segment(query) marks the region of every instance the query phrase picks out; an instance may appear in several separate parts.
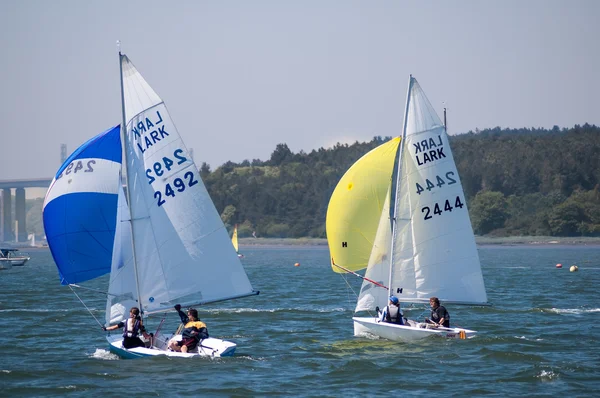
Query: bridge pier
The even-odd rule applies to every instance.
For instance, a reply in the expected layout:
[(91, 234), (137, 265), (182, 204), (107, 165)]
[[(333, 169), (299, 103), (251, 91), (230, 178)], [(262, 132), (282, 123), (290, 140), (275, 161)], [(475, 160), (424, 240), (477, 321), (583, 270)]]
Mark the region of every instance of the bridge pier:
[(2, 189), (3, 204), (2, 208), (3, 220), (3, 233), (4, 241), (10, 241), (14, 240), (14, 236), (12, 230), (12, 202), (11, 189), (9, 188)]
[[(16, 240), (19, 242), (26, 242), (28, 237), (26, 221), (26, 197), (25, 190), (28, 188), (48, 188), (52, 179), (46, 178), (38, 179), (6, 180), (0, 180), (0, 242), (13, 242)], [(14, 219), (12, 210), (13, 206), (11, 192), (14, 187), (15, 191), (15, 206)], [(15, 219), (18, 223), (18, 236), (15, 236)]]
[[(3, 188), (0, 193), (0, 242), (4, 241), (7, 242), (15, 241), (15, 234), (17, 233), (14, 223), (13, 225), (12, 208), (12, 203), (11, 188)], [(15, 218), (18, 223), (18, 242), (23, 242), (27, 241), (26, 218), (26, 197), (24, 188), (15, 188)]]
[(19, 242), (26, 242), (28, 237), (26, 226), (26, 203), (25, 188), (16, 188), (15, 193), (15, 212), (16, 220), (18, 223), (18, 228), (15, 228), (15, 233), (19, 233), (16, 240)]

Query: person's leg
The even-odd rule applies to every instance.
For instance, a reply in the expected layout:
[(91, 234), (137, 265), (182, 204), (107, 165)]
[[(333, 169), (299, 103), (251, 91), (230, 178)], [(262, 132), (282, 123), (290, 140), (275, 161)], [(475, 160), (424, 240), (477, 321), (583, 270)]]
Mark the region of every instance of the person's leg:
[(173, 340), (171, 340), (169, 344), (169, 348), (173, 350), (179, 352), (181, 349), (178, 343), (180, 342)]
[(187, 344), (186, 346), (185, 344), (181, 346), (181, 352), (183, 353), (187, 353), (188, 351), (188, 349)]
[(136, 345), (136, 347), (144, 347), (145, 349), (146, 345), (145, 342), (139, 338), (137, 338), (135, 343)]

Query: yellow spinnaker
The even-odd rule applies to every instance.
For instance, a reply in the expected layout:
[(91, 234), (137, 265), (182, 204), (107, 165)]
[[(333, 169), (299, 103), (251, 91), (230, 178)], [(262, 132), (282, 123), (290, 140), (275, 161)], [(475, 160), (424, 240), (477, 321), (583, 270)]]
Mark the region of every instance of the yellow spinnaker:
[[(381, 214), (391, 181), (394, 164), (400, 141), (400, 136), (381, 145), (367, 153), (352, 165), (342, 177), (333, 192), (329, 202), (326, 219), (326, 230), (331, 259), (337, 264), (352, 271), (356, 271), (367, 267), (371, 250), (374, 242)], [(333, 271), (340, 273), (346, 272), (332, 264)]]
[(234, 228), (231, 240), (232, 240), (233, 247), (235, 248), (236, 253), (237, 253), (239, 249), (238, 246), (237, 225), (235, 225)]

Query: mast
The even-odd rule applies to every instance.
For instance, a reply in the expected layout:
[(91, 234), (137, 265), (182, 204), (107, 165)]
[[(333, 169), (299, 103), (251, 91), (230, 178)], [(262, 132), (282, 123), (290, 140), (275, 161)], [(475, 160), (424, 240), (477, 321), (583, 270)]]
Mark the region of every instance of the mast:
[(394, 294), (394, 288), (392, 284), (394, 256), (393, 256), (397, 230), (397, 208), (396, 204), (398, 200), (399, 184), (402, 178), (402, 169), (403, 151), (405, 146), (407, 123), (408, 114), (410, 99), (413, 83), (413, 79), (412, 75), (409, 75), (409, 83), (406, 102), (403, 124), (402, 138), (401, 139), (397, 165), (396, 188), (394, 204), (394, 208), (392, 228), (392, 236), (390, 248), (390, 256), (389, 279), (388, 286), (390, 295)]
[(118, 43), (119, 49), (120, 88), (121, 90), (122, 120), (120, 133), (121, 137), (122, 153), (122, 174), (124, 174), (125, 192), (128, 206), (129, 220), (131, 231), (132, 258), (134, 271), (137, 295), (137, 299), (140, 311), (140, 315), (143, 319), (143, 311), (139, 285), (139, 281), (134, 241), (135, 242), (133, 226), (133, 219), (131, 209), (131, 202), (130, 187), (128, 181), (128, 160), (126, 146), (126, 133), (127, 129), (125, 109), (124, 89), (123, 70), (122, 65), (124, 56), (120, 50), (120, 43)]
[(447, 134), (447, 121), (446, 116), (447, 110), (445, 106), (444, 109), (444, 127), (446, 131)]

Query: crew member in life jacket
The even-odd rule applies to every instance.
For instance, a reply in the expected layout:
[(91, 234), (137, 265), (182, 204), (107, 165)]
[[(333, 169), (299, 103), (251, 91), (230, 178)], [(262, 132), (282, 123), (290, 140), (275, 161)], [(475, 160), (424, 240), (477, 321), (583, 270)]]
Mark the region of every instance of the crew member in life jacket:
[(120, 322), (116, 325), (101, 328), (105, 331), (114, 330), (120, 328), (124, 328), (123, 333), (123, 347), (127, 349), (138, 347), (145, 347), (145, 343), (139, 337), (140, 334), (147, 338), (151, 336), (146, 333), (140, 314), (140, 310), (136, 307), (132, 307), (130, 310), (130, 317), (124, 322)]
[[(397, 297), (391, 296), (389, 299), (389, 303), (384, 310), (380, 313), (380, 317), (379, 321), (382, 322), (395, 323), (393, 324), (403, 325), (404, 323), (403, 318), (403, 314), (400, 307), (400, 303)], [(377, 307), (377, 311), (379, 314), (379, 310)]]
[(431, 315), (431, 319), (425, 318), (426, 322), (435, 324), (437, 326), (450, 327), (450, 316), (448, 312), (445, 307), (440, 305), (440, 300), (436, 297), (430, 297)]
[(181, 310), (181, 306), (178, 304), (174, 306), (177, 311), (184, 326), (182, 333), (182, 339), (179, 341), (172, 340), (169, 344), (169, 348), (175, 351), (179, 351), (184, 353), (196, 349), (200, 341), (209, 337), (206, 325), (198, 319), (198, 310), (192, 308), (188, 308), (187, 315)]

